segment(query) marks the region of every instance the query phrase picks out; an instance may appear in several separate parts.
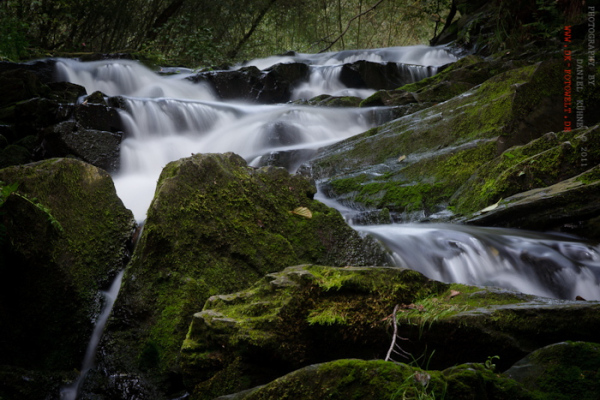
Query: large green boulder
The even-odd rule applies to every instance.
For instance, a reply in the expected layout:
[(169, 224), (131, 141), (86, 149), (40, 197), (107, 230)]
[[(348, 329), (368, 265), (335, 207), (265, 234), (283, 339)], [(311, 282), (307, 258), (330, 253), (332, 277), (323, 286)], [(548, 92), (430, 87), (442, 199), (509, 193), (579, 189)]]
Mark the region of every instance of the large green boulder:
[[(423, 212), (430, 214), (448, 207), (462, 213), (468, 209), (455, 194), (483, 164), (492, 160), (512, 146), (522, 146), (550, 131), (561, 131), (563, 126), (562, 112), (560, 64), (554, 60), (509, 70), (496, 75), (470, 90), (426, 109), (405, 116), (323, 149), (311, 162), (313, 174), (322, 181), (324, 193), (360, 207), (387, 209), (392, 213)], [(456, 73), (478, 63), (475, 59), (471, 64), (466, 61), (464, 67), (454, 70)], [(471, 76), (476, 70), (470, 70), (464, 79), (482, 79)], [(434, 80), (426, 88), (442, 84)], [(482, 76), (491, 72), (487, 70)]]
[(415, 297), (427, 297), (444, 289), (447, 285), (429, 280), (417, 272), (398, 268), (368, 267), (350, 267), (340, 268), (305, 265), (287, 268), (281, 272), (267, 275), (248, 290), (228, 295), (213, 296), (207, 301), (204, 310), (195, 314), (182, 349), (182, 365), (188, 387), (198, 399), (208, 399), (218, 395), (234, 392), (265, 383), (283, 374), (310, 364), (342, 358), (384, 358), (390, 343), (389, 316), (397, 303), (412, 303)]
[(325, 363), (308, 366), (281, 377), (263, 386), (229, 396), (220, 397), (215, 400), (266, 400), (291, 398), (299, 400), (325, 399), (338, 400), (354, 399), (367, 400), (394, 399), (451, 399), (458, 400), (501, 399), (535, 399), (527, 390), (511, 379), (496, 374), (482, 364), (465, 364), (438, 371), (425, 370), (404, 364), (378, 360), (369, 361), (353, 359), (343, 359)]
[[(3, 277), (0, 282), (0, 364), (31, 370), (72, 371), (80, 368), (91, 333), (102, 304), (101, 290), (107, 289), (113, 277), (124, 267), (130, 256), (130, 241), (135, 225), (132, 213), (124, 207), (117, 195), (111, 178), (105, 171), (80, 161), (68, 159), (54, 159), (0, 170), (2, 197), (0, 201), (0, 272)], [(35, 385), (41, 379), (21, 380), (24, 385)]]
[[(151, 375), (157, 373), (159, 380), (178, 372), (179, 352), (193, 316), (211, 295), (241, 290), (267, 274), (301, 263), (325, 262), (340, 266), (386, 264), (386, 256), (374, 242), (363, 239), (345, 223), (340, 213), (312, 199), (316, 188), (302, 176), (293, 176), (283, 169), (271, 167), (256, 169), (248, 167), (242, 158), (232, 153), (222, 154), (198, 154), (168, 164), (162, 172), (140, 241), (123, 281), (123, 288), (115, 306), (113, 319), (108, 328), (107, 343), (116, 348), (105, 362), (122, 371), (144, 371)], [(168, 391), (167, 383), (160, 384)]]
[[(193, 399), (208, 399), (265, 384), (281, 375), (309, 365), (344, 358), (383, 359), (390, 355), (392, 360), (399, 362), (418, 361), (432, 369), (445, 369), (455, 365), (472, 362), (495, 364), (503, 370), (536, 349), (564, 340), (593, 340), (600, 325), (599, 302), (552, 300), (499, 289), (435, 282), (412, 270), (380, 267), (331, 267), (305, 265), (288, 268), (281, 272), (270, 274), (245, 291), (210, 297), (202, 311), (195, 314), (182, 349), (182, 366), (188, 390), (193, 392)], [(396, 336), (396, 352), (388, 352)]]
[(562, 342), (545, 347), (533, 352), (518, 362), (503, 374), (523, 384), (527, 389), (545, 399), (568, 400), (592, 400), (600, 397), (600, 347), (599, 343), (579, 342)]

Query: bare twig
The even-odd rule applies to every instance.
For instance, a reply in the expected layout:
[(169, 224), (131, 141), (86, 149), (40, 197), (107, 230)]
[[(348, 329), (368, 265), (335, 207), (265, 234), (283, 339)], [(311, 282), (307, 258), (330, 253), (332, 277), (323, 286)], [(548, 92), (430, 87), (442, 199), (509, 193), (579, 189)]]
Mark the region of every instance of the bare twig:
[(346, 34), (349, 29), (351, 24), (355, 19), (359, 18), (368, 13), (372, 11), (381, 4), (384, 0), (380, 0), (374, 5), (368, 9), (361, 13), (356, 15), (349, 20), (343, 32), (331, 42), (330, 43), (327, 47), (319, 51), (319, 53), (322, 53), (329, 50), (330, 48)]
[(392, 322), (394, 327), (394, 331), (391, 345), (386, 356), (385, 361), (395, 361), (391, 358), (391, 354), (394, 353), (404, 358), (409, 358), (410, 353), (407, 352), (401, 348), (399, 344), (395, 343), (397, 339), (404, 340), (409, 340), (406, 338), (400, 337), (398, 334), (398, 325), (396, 320), (396, 316), (399, 306), (397, 304), (394, 308), (392, 315)]

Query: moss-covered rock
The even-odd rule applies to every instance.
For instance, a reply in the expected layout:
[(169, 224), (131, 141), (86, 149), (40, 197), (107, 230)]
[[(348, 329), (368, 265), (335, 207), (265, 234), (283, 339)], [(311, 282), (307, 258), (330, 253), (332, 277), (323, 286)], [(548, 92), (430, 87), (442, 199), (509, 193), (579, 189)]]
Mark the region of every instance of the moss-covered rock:
[[(452, 197), (482, 164), (494, 159), (499, 153), (516, 144), (523, 145), (551, 130), (558, 131), (562, 129), (559, 66), (554, 60), (543, 63), (508, 70), (489, 79), (473, 89), (442, 103), (398, 119), (326, 148), (312, 162), (313, 174), (324, 181), (325, 192), (346, 202), (369, 208), (387, 208), (394, 213), (423, 210), (429, 213), (448, 205)], [(465, 62), (466, 68), (478, 64)], [(461, 72), (459, 68), (448, 73)]]
[(518, 362), (505, 372), (504, 375), (514, 379), (542, 399), (573, 400), (592, 400), (600, 397), (600, 345), (596, 343), (578, 342), (565, 342), (551, 345), (537, 350)]
[[(538, 188), (548, 187), (583, 173), (600, 163), (600, 126), (556, 133), (551, 132), (522, 146), (515, 146), (506, 150), (502, 154), (479, 167), (464, 185), (455, 192), (451, 202), (460, 213), (467, 214), (477, 211), (515, 194)], [(520, 225), (515, 221), (510, 222), (515, 227)]]
[[(212, 296), (207, 302), (203, 311), (195, 314), (182, 350), (182, 366), (189, 390), (194, 389), (194, 399), (208, 399), (223, 394), (241, 391), (267, 382), (282, 374), (310, 364), (343, 358), (382, 359), (387, 355), (393, 336), (393, 319), (397, 324), (398, 344), (402, 350), (391, 355), (394, 361), (420, 360), (431, 368), (442, 369), (468, 362), (495, 363), (502, 371), (532, 351), (550, 344), (565, 340), (593, 340), (600, 325), (599, 302), (557, 301), (503, 290), (431, 281), (415, 271), (396, 268), (341, 268), (307, 265), (288, 268), (281, 272), (270, 274), (247, 290), (227, 295)], [(465, 395), (474, 395), (465, 387)]]
[[(389, 315), (397, 303), (410, 304), (417, 298), (430, 296), (444, 290), (447, 285), (429, 280), (417, 272), (404, 269), (375, 267), (352, 267), (338, 268), (307, 265), (287, 268), (282, 272), (268, 275), (248, 290), (228, 295), (213, 296), (207, 302), (203, 311), (195, 314), (182, 350), (182, 364), (188, 388), (195, 388), (196, 398), (204, 399), (249, 388), (258, 384), (263, 384), (285, 373), (310, 364), (348, 357), (371, 358), (383, 358), (389, 345)], [(241, 379), (229, 379), (233, 373)]]
[(256, 388), (247, 392), (218, 398), (218, 400), (259, 400), (291, 398), (301, 400), (323, 399), (338, 400), (354, 399), (369, 400), (392, 399), (454, 399), (458, 400), (477, 399), (533, 399), (532, 395), (515, 381), (495, 374), (481, 364), (466, 364), (440, 371), (428, 371), (406, 365), (383, 361), (368, 361), (352, 359), (344, 359), (326, 363), (313, 365), (300, 369), (273, 381), (264, 386)]
[(0, 336), (0, 364), (11, 365), (28, 369), (71, 370), (79, 368), (101, 303), (100, 289), (105, 289), (117, 272), (122, 269), (129, 258), (130, 240), (135, 223), (131, 212), (125, 208), (116, 194), (112, 180), (106, 172), (83, 162), (67, 159), (54, 159), (0, 170), (0, 180), (6, 184), (18, 184), (18, 190), (9, 195), (1, 208), (0, 220), (3, 230), (0, 234), (1, 247), (0, 266), (3, 278), (0, 284), (0, 325), (11, 329), (2, 329)]
[(375, 243), (361, 239), (344, 221), (339, 212), (311, 199), (316, 190), (305, 178), (289, 175), (284, 169), (270, 167), (255, 169), (248, 167), (242, 157), (229, 153), (224, 155), (215, 154), (197, 155), (168, 164), (162, 172), (143, 232), (130, 267), (124, 278), (124, 286), (114, 310), (114, 322), (109, 327), (109, 340), (122, 347), (116, 351), (114, 362), (130, 372), (137, 369), (157, 371), (161, 374), (178, 369), (178, 354), (193, 315), (201, 309), (209, 296), (239, 290), (248, 286), (264, 275), (303, 262), (326, 262), (335, 265), (366, 265), (386, 263), (386, 257)]

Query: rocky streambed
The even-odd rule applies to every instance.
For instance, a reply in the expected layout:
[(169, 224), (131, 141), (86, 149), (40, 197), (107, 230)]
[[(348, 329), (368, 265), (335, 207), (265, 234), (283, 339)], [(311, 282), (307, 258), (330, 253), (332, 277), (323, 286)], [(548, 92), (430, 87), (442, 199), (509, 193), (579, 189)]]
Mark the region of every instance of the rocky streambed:
[[(589, 87), (577, 97), (586, 104), (585, 126), (564, 132), (562, 61), (552, 42), (539, 50), (519, 53), (475, 54), (430, 69), (422, 80), (423, 66), (411, 67), (412, 81), (405, 81), (407, 67), (388, 62), (341, 62), (342, 90), (309, 99), (296, 98), (295, 88), (307, 81), (312, 67), (304, 62), (190, 74), (185, 84), (210, 97), (172, 101), (166, 97), (182, 80), (167, 81), (163, 86), (140, 85), (145, 97), (111, 93), (110, 84), (97, 91), (57, 78), (55, 66), (65, 60), (46, 60), (25, 64), (0, 63), (0, 182), (0, 272), (0, 399), (59, 399), (61, 389), (77, 378), (88, 340), (104, 302), (101, 292), (124, 269), (122, 287), (96, 355), (96, 367), (88, 372), (79, 399), (227, 399), (402, 398), (492, 399), (597, 398), (600, 388), (597, 335), (599, 303), (581, 296), (553, 299), (500, 288), (436, 281), (410, 269), (395, 267), (388, 248), (350, 228), (340, 212), (314, 199), (318, 191), (352, 212), (351, 222), (358, 225), (434, 221), (579, 234), (580, 263), (567, 270), (572, 279), (596, 280), (598, 227), (599, 95), (597, 87)], [(145, 141), (170, 149), (160, 135), (183, 126), (189, 140), (153, 177), (147, 215), (133, 215), (114, 188), (121, 172), (133, 167), (122, 153)], [(192, 131), (223, 137), (230, 128), (212, 131), (226, 118), (239, 118), (236, 127), (258, 122), (259, 145), (252, 149), (241, 132), (230, 151), (196, 151)], [(321, 126), (313, 121), (343, 110), (333, 126), (349, 123), (361, 130), (318, 137), (318, 145), (310, 146), (305, 136)], [(552, 280), (557, 267), (531, 252), (519, 255)], [(112, 65), (154, 82), (156, 74), (125, 62)], [(95, 79), (112, 67), (107, 64), (87, 64), (80, 70)], [(139, 108), (158, 118), (142, 126), (135, 111)], [(131, 127), (153, 134), (140, 141)], [(202, 110), (202, 117), (187, 118), (190, 110)], [(464, 252), (457, 241), (449, 241), (455, 252)], [(491, 258), (503, 249), (488, 248)], [(261, 121), (268, 113), (279, 119)], [(586, 74), (599, 73), (588, 64)], [(253, 114), (255, 105), (267, 114)], [(155, 157), (148, 146), (145, 156)]]

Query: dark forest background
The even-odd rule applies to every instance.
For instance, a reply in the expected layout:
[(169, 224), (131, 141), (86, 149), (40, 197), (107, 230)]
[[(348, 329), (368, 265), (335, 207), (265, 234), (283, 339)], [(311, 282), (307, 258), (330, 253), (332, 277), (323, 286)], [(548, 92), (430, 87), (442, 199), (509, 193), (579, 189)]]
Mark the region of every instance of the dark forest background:
[[(76, 56), (87, 53), (133, 53), (162, 64), (184, 64), (192, 67), (215, 65), (292, 51), (311, 53), (334, 50), (429, 44), (452, 21), (478, 7), (493, 4), (498, 13), (498, 19), (492, 22), (492, 40), (501, 45), (512, 31), (513, 40), (530, 41), (532, 31), (539, 37), (555, 35), (566, 14), (580, 15), (582, 1), (548, 0), (490, 0), (486, 1), (444, 0), (149, 0), (0, 0), (0, 60), (18, 61), (49, 56)], [(519, 36), (515, 36), (515, 27), (520, 27)], [(527, 15), (528, 19), (521, 18), (520, 14)]]

